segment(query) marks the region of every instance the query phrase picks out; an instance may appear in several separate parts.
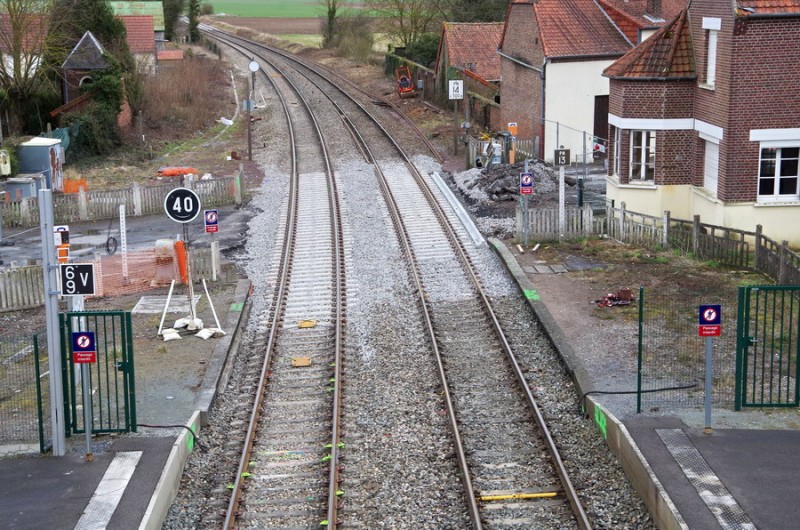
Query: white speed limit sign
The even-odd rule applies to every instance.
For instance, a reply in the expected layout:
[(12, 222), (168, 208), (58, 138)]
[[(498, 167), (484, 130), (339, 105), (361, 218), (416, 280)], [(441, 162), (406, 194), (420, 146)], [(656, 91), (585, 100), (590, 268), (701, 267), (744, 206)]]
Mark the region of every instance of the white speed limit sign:
[(200, 200), (198, 196), (194, 191), (187, 188), (175, 188), (168, 193), (164, 201), (164, 208), (167, 215), (173, 220), (180, 223), (188, 223), (196, 218), (200, 210)]

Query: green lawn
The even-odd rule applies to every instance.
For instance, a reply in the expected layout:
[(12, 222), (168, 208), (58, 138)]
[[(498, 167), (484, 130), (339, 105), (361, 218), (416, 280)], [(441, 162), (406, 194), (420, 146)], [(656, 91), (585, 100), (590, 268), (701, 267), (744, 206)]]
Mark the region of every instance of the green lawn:
[[(321, 3), (315, 0), (210, 0), (216, 14), (226, 13), (224, 14), (246, 17), (293, 18), (311, 18), (318, 17), (324, 11)], [(352, 3), (358, 6), (359, 2), (343, 2), (340, 8), (349, 7)]]

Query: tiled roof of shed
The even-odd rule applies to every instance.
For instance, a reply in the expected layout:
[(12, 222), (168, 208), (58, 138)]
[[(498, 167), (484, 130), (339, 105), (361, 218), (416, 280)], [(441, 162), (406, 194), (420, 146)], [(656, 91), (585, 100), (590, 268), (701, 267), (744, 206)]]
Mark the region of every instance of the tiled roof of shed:
[(684, 10), (674, 19), (621, 58), (604, 70), (603, 75), (610, 78), (639, 79), (692, 79), (696, 77), (692, 40), (686, 10)]
[(539, 24), (545, 55), (549, 57), (608, 56), (621, 55), (630, 49), (630, 44), (615, 26), (608, 19), (593, 0), (540, 0), (532, 5)]
[[(26, 31), (23, 36), (22, 45), (23, 53), (37, 53), (44, 47), (44, 40), (48, 30), (49, 20), (47, 17), (39, 15), (30, 15), (25, 24)], [(0, 14), (0, 53), (7, 53), (11, 52), (12, 46), (12, 35), (10, 18), (8, 14)]]
[(456, 23), (444, 22), (443, 27), (444, 37), (449, 56), (449, 64), (455, 66), (465, 66), (484, 79), (492, 81), (500, 79), (500, 56), (495, 52), (499, 46), (503, 30), (503, 23)]
[(739, 0), (737, 3), (740, 10), (739, 15), (763, 15), (793, 13), (800, 14), (800, 0)]
[(159, 61), (170, 60), (181, 60), (184, 58), (184, 54), (183, 50), (163, 50), (157, 52), (157, 58)]
[(155, 50), (155, 45), (153, 23), (153, 16), (119, 16), (126, 28), (126, 39), (131, 53), (136, 54), (148, 53), (152, 54)]

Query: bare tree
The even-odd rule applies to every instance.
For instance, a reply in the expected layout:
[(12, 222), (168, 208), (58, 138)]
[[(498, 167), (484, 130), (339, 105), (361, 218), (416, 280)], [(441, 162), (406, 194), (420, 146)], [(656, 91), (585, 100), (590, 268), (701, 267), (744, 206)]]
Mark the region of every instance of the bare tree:
[(37, 0), (0, 0), (0, 57), (0, 88), (11, 98), (28, 98), (36, 87), (37, 77), (41, 72), (41, 60), (48, 46), (49, 11), (51, 4)]
[(438, 31), (438, 23), (445, 19), (448, 6), (448, 0), (366, 0), (366, 5), (376, 17), (379, 24), (384, 32), (398, 39), (402, 46), (407, 46), (417, 40), (421, 35), (433, 31)]
[(338, 10), (338, 0), (319, 0), (319, 3), (323, 11), (322, 30), (322, 48), (329, 48), (333, 46), (336, 39)]

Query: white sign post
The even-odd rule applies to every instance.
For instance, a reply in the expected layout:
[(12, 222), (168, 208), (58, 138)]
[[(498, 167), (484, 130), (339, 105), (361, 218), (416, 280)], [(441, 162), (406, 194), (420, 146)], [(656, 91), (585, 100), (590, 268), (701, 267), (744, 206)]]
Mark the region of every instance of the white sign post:
[(556, 149), (554, 155), (554, 161), (555, 165), (559, 166), (559, 241), (561, 242), (563, 238), (566, 226), (565, 211), (565, 166), (570, 163), (570, 150), (566, 149)]
[(463, 80), (449, 80), (449, 99), (453, 101), (453, 115), (454, 119), (453, 132), (453, 155), (457, 154), (458, 123), (457, 112), (457, 108), (458, 100), (462, 100), (464, 96), (463, 84)]

